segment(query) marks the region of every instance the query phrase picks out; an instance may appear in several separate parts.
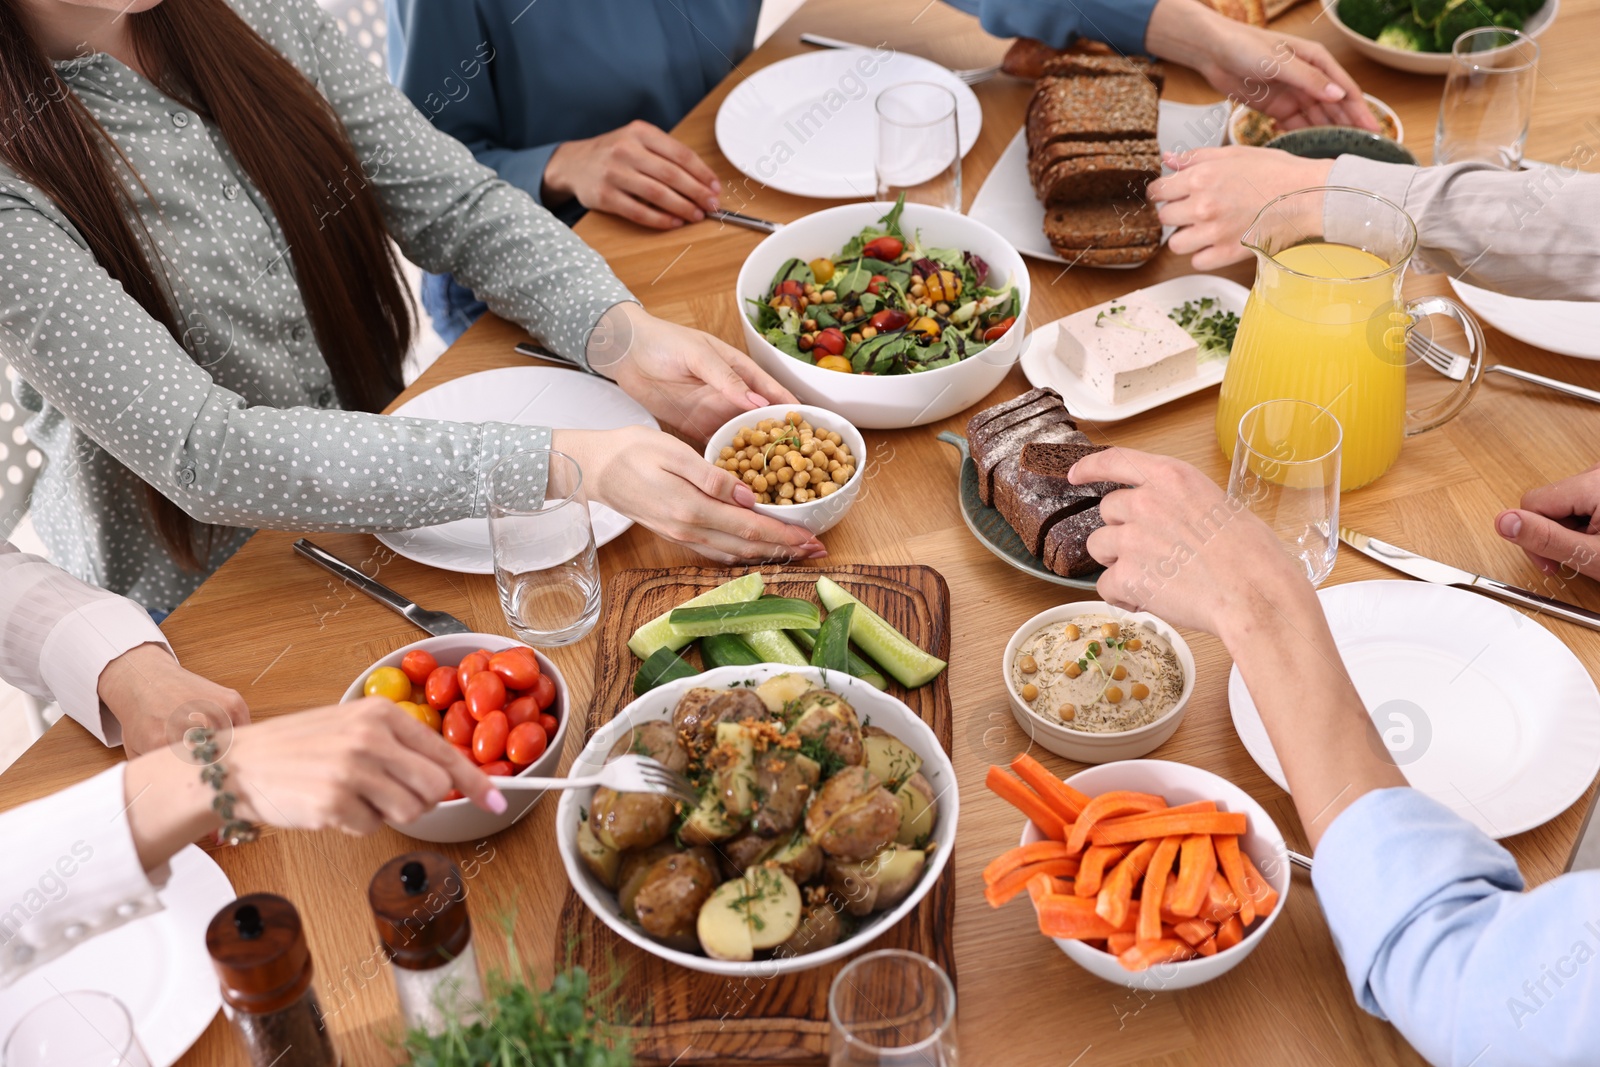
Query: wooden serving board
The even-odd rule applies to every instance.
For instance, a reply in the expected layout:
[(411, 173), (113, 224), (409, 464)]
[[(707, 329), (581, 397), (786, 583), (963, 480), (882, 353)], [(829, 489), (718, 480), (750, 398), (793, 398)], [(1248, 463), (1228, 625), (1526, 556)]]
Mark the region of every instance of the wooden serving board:
[[(777, 977), (733, 978), (700, 973), (670, 964), (622, 940), (590, 912), (569, 886), (561, 909), (560, 928), (570, 933), (576, 961), (594, 975), (619, 974), (622, 1008), (642, 1023), (631, 1030), (639, 1064), (801, 1064), (826, 1062), (828, 1038), (827, 993), (843, 962)], [(596, 680), (585, 737), (604, 724), (633, 700), (632, 683), (639, 662), (627, 649), (627, 639), (642, 624), (690, 598), (742, 574), (748, 569), (704, 568), (625, 570), (614, 575), (607, 586), (597, 654)], [(944, 577), (928, 566), (850, 565), (826, 570), (762, 568), (768, 593), (815, 600), (815, 581), (820, 574), (832, 578), (922, 648), (948, 661), (950, 644), (949, 593)], [(904, 920), (872, 941), (867, 948), (905, 948), (934, 959), (955, 980), (953, 870), (950, 863), (928, 894)], [(890, 690), (929, 724), (948, 753), (951, 748), (953, 713), (946, 672), (929, 684), (910, 692), (892, 682)]]

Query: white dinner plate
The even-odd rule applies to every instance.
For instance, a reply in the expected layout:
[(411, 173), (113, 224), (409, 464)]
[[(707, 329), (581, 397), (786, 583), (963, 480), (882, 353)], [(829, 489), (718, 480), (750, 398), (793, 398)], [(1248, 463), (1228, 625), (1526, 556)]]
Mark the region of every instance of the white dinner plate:
[[(1058, 320), (1037, 328), (1027, 340), (1019, 362), (1028, 381), (1035, 387), (1050, 387), (1060, 393), (1070, 414), (1076, 419), (1099, 423), (1117, 422), (1222, 382), (1228, 358), (1199, 362), (1196, 377), (1125, 403), (1111, 405), (1095, 394), (1057, 357)], [(1249, 290), (1226, 278), (1204, 274), (1180, 276), (1124, 295), (1142, 295), (1159, 307), (1171, 310), (1180, 307), (1187, 301), (1210, 297), (1218, 300), (1222, 309), (1242, 315)]]
[(189, 844), (172, 858), (169, 882), (158, 894), (165, 908), (88, 939), (69, 952), (25, 974), (0, 995), (0, 1043), (26, 1012), (60, 993), (79, 990), (104, 992), (117, 998), (129, 1011), (139, 1040), (154, 1067), (170, 1067), (196, 1042), (222, 1005), (217, 977), (206, 947), (206, 929), (216, 912), (235, 899), (235, 892), (221, 868), (198, 847)]
[[(1056, 263), (1070, 263), (1054, 252), (1043, 233), (1044, 207), (1035, 194), (1027, 169), (1028, 152), (1024, 127), (1018, 131), (995, 164), (972, 203), (968, 215), (996, 230), (1024, 255)], [(1159, 102), (1158, 139), (1163, 153), (1220, 145), (1225, 139), (1230, 111), (1227, 100), (1205, 106), (1163, 101)], [(1141, 264), (1111, 265), (1111, 269), (1130, 269)], [(1173, 229), (1169, 226), (1163, 230), (1163, 244)]]
[[(1408, 782), (1498, 839), (1527, 831), (1555, 817), (1581, 797), (1600, 769), (1600, 694), (1578, 658), (1542, 624), (1497, 601), (1456, 588), (1412, 581), (1366, 581), (1333, 586), (1318, 592), (1337, 646), (1363, 703)], [(1229, 680), (1229, 698), (1234, 726), (1247, 751), (1268, 776), (1287, 790), (1286, 780), (1252, 700), (1235, 666)]]
[[(495, 369), (456, 378), (413, 398), (393, 413), (398, 416), (458, 422), (500, 422), (565, 429), (615, 429), (637, 424), (659, 429), (659, 424), (645, 408), (607, 379), (576, 370), (532, 366)], [(486, 518), (458, 520), (434, 526), (377, 535), (381, 542), (402, 556), (430, 566), (463, 573), (493, 574), (493, 556)], [(590, 500), (591, 519), (597, 548), (616, 538), (632, 526), (632, 521), (609, 507)]]
[(799, 55), (762, 68), (733, 88), (718, 110), (714, 128), (719, 148), (728, 161), (745, 175), (772, 188), (798, 196), (834, 199), (871, 199), (875, 196), (876, 96), (885, 89), (907, 82), (931, 82), (948, 88), (956, 97), (959, 144), (963, 157), (971, 149), (982, 126), (982, 110), (973, 91), (942, 66), (914, 55), (861, 49), (830, 49)]
[(1511, 337), (1536, 347), (1560, 354), (1585, 359), (1600, 359), (1600, 302), (1534, 299), (1513, 297), (1451, 278), (1450, 283), (1462, 302), (1481, 319)]

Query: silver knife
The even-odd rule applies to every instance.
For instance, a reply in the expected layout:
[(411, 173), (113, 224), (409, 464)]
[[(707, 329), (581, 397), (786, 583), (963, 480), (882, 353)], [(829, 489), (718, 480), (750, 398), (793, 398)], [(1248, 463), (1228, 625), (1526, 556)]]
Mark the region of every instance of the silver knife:
[(742, 214), (738, 212), (723, 210), (708, 212), (707, 218), (741, 226), (764, 233), (772, 234), (783, 228), (784, 224)]
[(471, 628), (458, 619), (446, 613), (426, 610), (302, 537), (292, 545), (297, 553), (316, 563), (433, 636), (470, 633)]
[(1342, 526), (1339, 532), (1340, 539), (1352, 548), (1398, 571), (1431, 583), (1453, 586), (1490, 595), (1511, 603), (1600, 631), (1600, 613), (1544, 596), (1480, 575), (1439, 562)]

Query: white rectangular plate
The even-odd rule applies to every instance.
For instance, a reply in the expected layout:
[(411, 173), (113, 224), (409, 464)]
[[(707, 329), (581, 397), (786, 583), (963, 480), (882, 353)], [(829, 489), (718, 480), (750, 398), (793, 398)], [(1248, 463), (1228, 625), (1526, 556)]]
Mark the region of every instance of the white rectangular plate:
[[(1025, 128), (1020, 128), (990, 172), (968, 211), (968, 216), (992, 227), (1024, 255), (1056, 263), (1071, 263), (1054, 252), (1043, 234), (1044, 207), (1036, 197), (1028, 176)], [(1159, 106), (1158, 139), (1163, 153), (1223, 144), (1230, 108), (1226, 100), (1205, 106), (1162, 101)], [(1129, 269), (1140, 264), (1117, 265), (1111, 269)], [(1163, 231), (1163, 243), (1170, 235), (1171, 227)]]
[[(1070, 414), (1076, 419), (1099, 423), (1117, 422), (1222, 382), (1228, 362), (1226, 358), (1200, 362), (1195, 378), (1122, 404), (1109, 404), (1095, 394), (1056, 356), (1058, 321), (1042, 325), (1029, 336), (1019, 362), (1026, 377), (1032, 386), (1053, 388), (1060, 393)], [(1221, 308), (1242, 315), (1249, 290), (1231, 280), (1212, 275), (1194, 274), (1171, 279), (1124, 295), (1118, 299), (1139, 294), (1167, 311), (1181, 307), (1185, 302), (1210, 296), (1218, 300)]]

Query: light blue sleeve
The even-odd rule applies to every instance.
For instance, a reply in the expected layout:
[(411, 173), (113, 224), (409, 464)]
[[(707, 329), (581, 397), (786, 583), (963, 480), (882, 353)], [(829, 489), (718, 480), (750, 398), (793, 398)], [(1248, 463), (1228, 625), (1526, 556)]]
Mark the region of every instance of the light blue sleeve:
[(985, 31), (996, 37), (1032, 37), (1055, 47), (1063, 47), (1079, 36), (1101, 41), (1124, 53), (1143, 53), (1146, 29), (1157, 0), (945, 0), (951, 6), (978, 16)]
[(1466, 1067), (1594, 1065), (1600, 1058), (1600, 872), (1567, 873), (1528, 893), (1512, 856), (1473, 825), (1414, 789), (1394, 788), (1366, 794), (1341, 813), (1318, 844), (1313, 882), (1359, 1004), (1371, 1013), (1387, 1019), (1433, 1064)]

